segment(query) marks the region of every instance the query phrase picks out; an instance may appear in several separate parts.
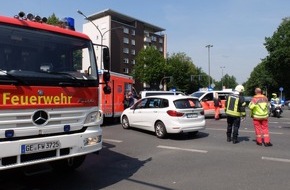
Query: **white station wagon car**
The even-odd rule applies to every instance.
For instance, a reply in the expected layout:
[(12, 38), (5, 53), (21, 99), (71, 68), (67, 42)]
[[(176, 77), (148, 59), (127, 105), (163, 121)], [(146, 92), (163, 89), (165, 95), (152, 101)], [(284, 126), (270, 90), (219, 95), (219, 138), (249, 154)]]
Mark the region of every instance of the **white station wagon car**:
[(159, 138), (165, 138), (168, 133), (190, 133), (194, 135), (198, 133), (199, 130), (205, 129), (205, 122), (204, 111), (200, 102), (197, 97), (185, 96), (159, 95), (161, 96), (154, 96), (146, 97), (137, 101), (133, 106), (124, 110), (121, 116), (121, 123), (123, 128), (126, 129), (132, 127), (155, 132), (156, 136)]

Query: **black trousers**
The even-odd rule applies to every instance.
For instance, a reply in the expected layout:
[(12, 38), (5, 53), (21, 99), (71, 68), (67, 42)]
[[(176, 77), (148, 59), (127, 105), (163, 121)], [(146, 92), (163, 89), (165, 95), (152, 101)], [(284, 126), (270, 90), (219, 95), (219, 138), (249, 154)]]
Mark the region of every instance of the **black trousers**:
[(233, 133), (233, 139), (237, 139), (237, 138), (239, 134), (238, 132), (239, 132), (240, 123), (241, 121), (240, 117), (235, 117), (227, 116), (227, 137), (231, 137)]

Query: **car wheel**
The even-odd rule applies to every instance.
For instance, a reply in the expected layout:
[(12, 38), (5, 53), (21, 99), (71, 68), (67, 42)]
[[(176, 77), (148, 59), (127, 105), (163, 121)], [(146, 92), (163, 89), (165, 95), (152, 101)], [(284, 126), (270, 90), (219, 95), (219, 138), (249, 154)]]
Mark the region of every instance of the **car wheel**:
[(155, 125), (155, 133), (158, 138), (165, 138), (167, 134), (167, 132), (164, 124), (160, 121), (158, 121)]
[(127, 116), (123, 116), (122, 119), (122, 127), (125, 129), (129, 129), (130, 127), (129, 121)]

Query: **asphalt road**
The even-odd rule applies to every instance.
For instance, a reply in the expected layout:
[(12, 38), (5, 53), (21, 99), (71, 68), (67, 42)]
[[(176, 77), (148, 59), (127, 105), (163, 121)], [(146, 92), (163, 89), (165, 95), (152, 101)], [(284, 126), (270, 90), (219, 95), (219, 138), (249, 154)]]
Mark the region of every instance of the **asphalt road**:
[(118, 124), (108, 124), (103, 127), (104, 147), (99, 155), (89, 155), (82, 166), (74, 172), (68, 174), (62, 173), (56, 173), (48, 169), (43, 173), (32, 175), (24, 174), (22, 169), (11, 170), (0, 173), (0, 189), (39, 190), (60, 190), (64, 189), (75, 190), (94, 190), (98, 189), (119, 190), (145, 190), (158, 189), (169, 190), (173, 189), (184, 190), (271, 190), (290, 190), (289, 174), (290, 170), (290, 110), (285, 110), (281, 118), (270, 118), (269, 122), (272, 147), (256, 146), (255, 141), (255, 135), (251, 119), (247, 118), (241, 125), (239, 138), (240, 142), (236, 144), (226, 142), (226, 118), (217, 121), (211, 118), (207, 119), (207, 128), (195, 137), (184, 135), (171, 135), (166, 139), (158, 139), (151, 133), (135, 129), (125, 130)]

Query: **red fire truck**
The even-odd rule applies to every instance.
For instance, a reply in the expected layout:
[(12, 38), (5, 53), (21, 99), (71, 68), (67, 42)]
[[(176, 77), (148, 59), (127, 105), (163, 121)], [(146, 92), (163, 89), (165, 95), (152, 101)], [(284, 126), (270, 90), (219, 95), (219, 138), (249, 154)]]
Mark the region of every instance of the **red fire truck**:
[[(51, 163), (53, 168), (64, 169), (74, 169), (81, 165), (87, 154), (100, 151), (102, 147), (102, 131), (101, 127), (103, 116), (99, 103), (99, 95), (101, 91), (109, 92), (107, 84), (110, 79), (108, 72), (104, 72), (103, 82), (100, 80), (94, 51), (94, 45), (87, 35), (74, 31), (73, 19), (67, 18), (61, 27), (45, 24), (46, 19), (21, 12), (13, 18), (0, 16), (0, 138), (0, 170), (8, 169), (47, 162)], [(109, 68), (108, 49), (104, 47), (104, 69)], [(106, 88), (100, 88), (102, 82)], [(82, 65), (88, 65), (85, 69)]]
[[(109, 121), (119, 120), (119, 118), (121, 115), (124, 109), (124, 101), (126, 93), (133, 90), (133, 87), (134, 81), (132, 76), (127, 75), (114, 72), (110, 72), (110, 80), (108, 83), (111, 89), (111, 93), (107, 94), (103, 92), (100, 96), (100, 105), (103, 112), (104, 118), (105, 119)], [(101, 76), (103, 75), (103, 71), (99, 71), (99, 75)]]

